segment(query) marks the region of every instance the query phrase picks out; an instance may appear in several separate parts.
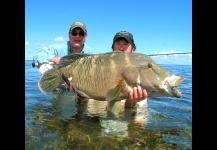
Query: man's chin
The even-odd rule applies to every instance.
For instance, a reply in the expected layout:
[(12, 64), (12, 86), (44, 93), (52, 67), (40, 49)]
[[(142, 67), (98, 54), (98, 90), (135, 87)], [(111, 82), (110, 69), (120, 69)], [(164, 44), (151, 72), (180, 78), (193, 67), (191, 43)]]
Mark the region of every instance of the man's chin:
[(80, 43), (75, 43), (74, 46), (75, 47), (79, 48), (81, 45)]

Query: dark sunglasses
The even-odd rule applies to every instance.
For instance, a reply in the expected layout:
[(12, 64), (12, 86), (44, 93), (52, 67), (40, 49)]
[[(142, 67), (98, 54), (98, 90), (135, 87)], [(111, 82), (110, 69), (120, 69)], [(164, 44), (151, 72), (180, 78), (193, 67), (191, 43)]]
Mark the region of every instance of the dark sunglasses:
[(71, 34), (73, 36), (77, 36), (78, 33), (80, 35), (78, 36), (84, 36), (86, 34), (83, 32), (76, 33), (78, 32), (72, 31)]

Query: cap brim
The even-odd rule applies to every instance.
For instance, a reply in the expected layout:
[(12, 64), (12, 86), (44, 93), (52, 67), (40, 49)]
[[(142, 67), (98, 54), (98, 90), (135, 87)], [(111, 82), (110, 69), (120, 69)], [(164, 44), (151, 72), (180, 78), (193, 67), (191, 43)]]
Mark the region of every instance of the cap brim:
[(115, 41), (120, 38), (126, 39), (125, 40), (129, 43), (133, 43), (131, 39), (123, 36), (119, 36), (115, 38), (114, 41)]

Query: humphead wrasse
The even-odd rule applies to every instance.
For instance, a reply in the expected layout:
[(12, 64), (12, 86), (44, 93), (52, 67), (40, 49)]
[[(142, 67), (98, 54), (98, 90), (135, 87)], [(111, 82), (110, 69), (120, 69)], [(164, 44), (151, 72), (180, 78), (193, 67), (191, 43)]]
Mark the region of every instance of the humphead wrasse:
[(158, 65), (152, 60), (150, 56), (144, 54), (138, 53), (130, 53), (118, 51), (100, 54), (74, 54), (62, 57), (60, 61), (60, 66), (51, 69), (45, 72), (38, 83), (39, 89), (43, 92), (50, 92), (60, 85), (66, 82), (72, 85), (76, 92), (78, 96), (102, 101), (117, 101), (122, 100), (128, 98), (129, 90), (135, 86), (139, 85), (147, 91), (149, 97), (172, 97), (181, 98), (182, 96), (181, 92), (178, 91), (178, 87), (185, 78), (185, 77), (175, 75), (171, 72), (163, 68)]

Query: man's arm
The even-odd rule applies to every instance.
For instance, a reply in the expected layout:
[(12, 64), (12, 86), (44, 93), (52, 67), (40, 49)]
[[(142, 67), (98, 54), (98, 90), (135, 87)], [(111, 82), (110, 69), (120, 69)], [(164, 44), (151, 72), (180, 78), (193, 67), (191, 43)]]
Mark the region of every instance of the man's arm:
[(53, 54), (51, 54), (53, 53), (47, 50), (45, 51), (46, 50), (42, 51), (41, 51), (36, 54), (33, 58), (33, 61), (36, 63), (41, 63), (39, 64), (51, 62), (55, 55)]

